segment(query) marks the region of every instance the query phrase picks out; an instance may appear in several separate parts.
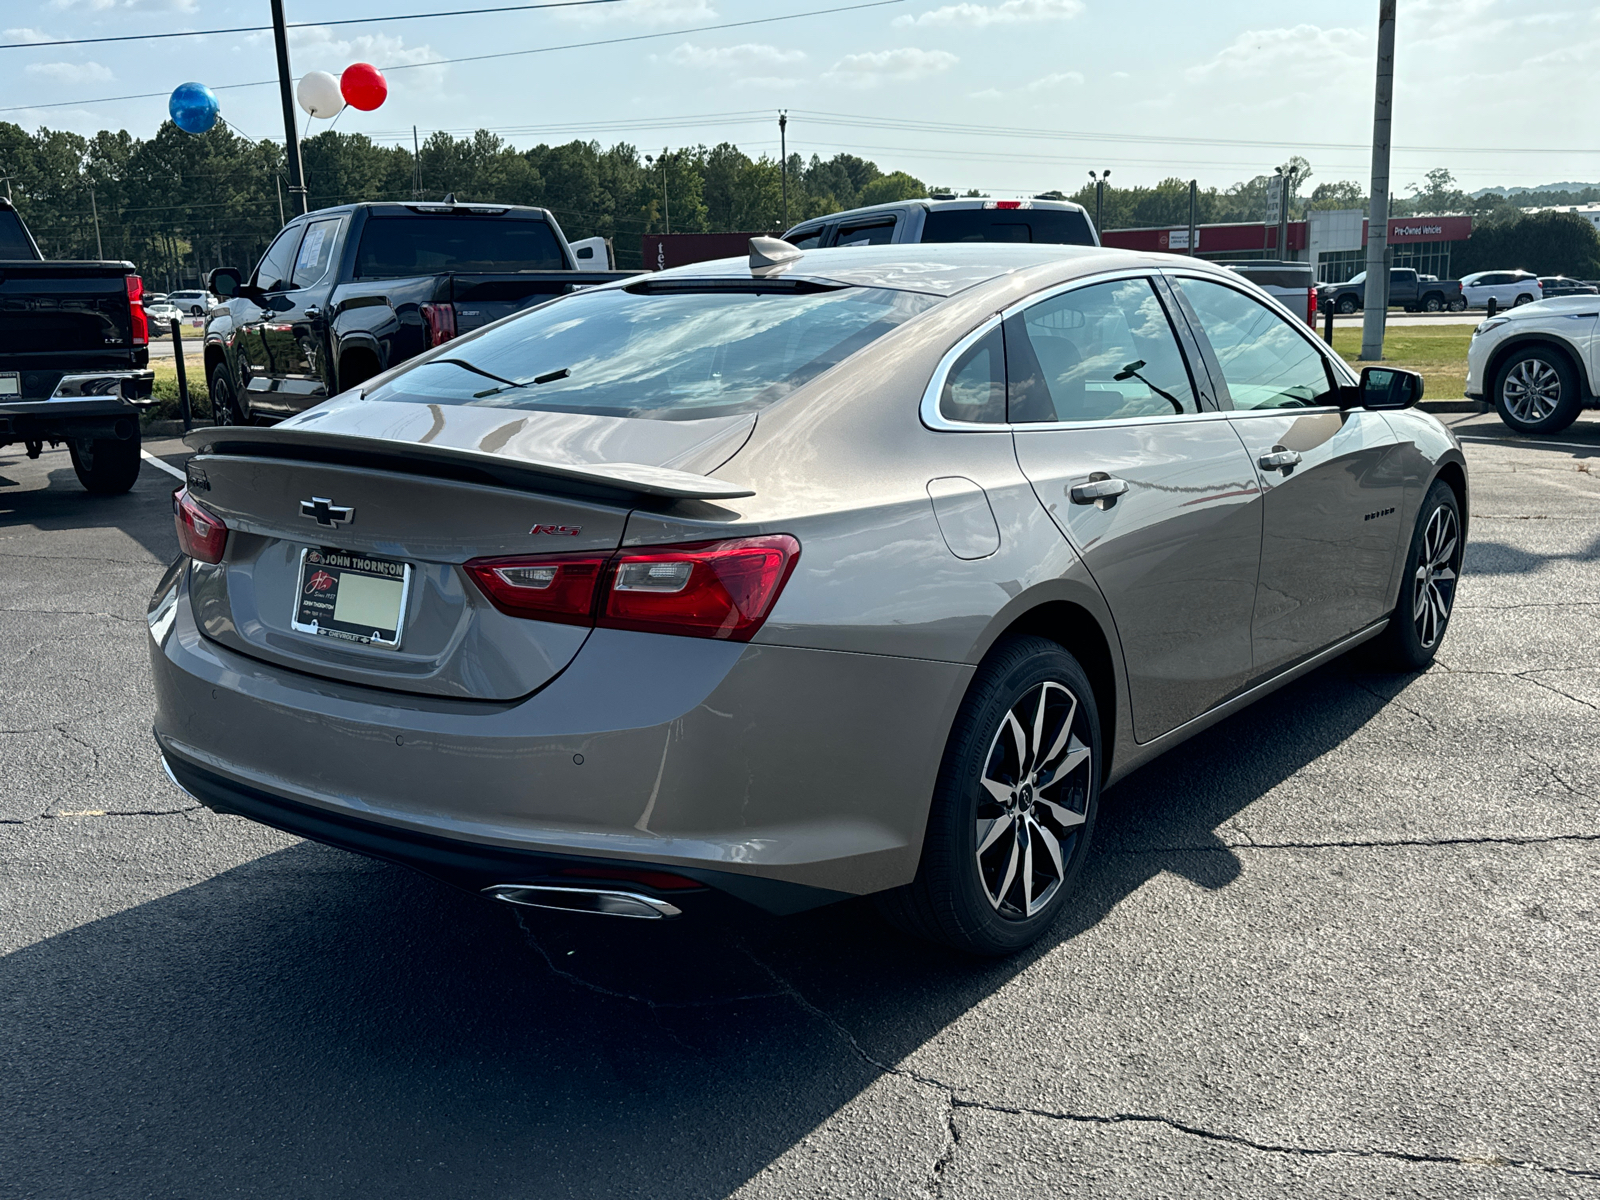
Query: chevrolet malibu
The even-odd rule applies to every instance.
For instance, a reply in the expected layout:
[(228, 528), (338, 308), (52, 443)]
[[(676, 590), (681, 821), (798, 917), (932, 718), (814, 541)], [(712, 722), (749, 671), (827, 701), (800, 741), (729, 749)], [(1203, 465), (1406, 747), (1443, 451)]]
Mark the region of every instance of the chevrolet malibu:
[(1236, 274), (1187, 258), (1049, 245), (912, 245), (806, 251), (758, 238), (745, 258), (664, 271), (569, 295), (458, 338), (278, 426), (200, 429), (174, 509), (182, 550), (149, 605), (158, 745), (173, 782), (214, 809), (404, 865), (508, 903), (654, 919), (713, 909), (727, 895), (779, 914), (868, 893), (906, 930), (973, 953), (1004, 954), (1034, 941), (1070, 903), (1105, 786), (1275, 689), (1362, 643), (1396, 670), (1428, 665), (1450, 620), (1469, 512), (1465, 463), (1452, 434), (1416, 408), (1418, 376), (1370, 367), (1358, 378), (1292, 315)]

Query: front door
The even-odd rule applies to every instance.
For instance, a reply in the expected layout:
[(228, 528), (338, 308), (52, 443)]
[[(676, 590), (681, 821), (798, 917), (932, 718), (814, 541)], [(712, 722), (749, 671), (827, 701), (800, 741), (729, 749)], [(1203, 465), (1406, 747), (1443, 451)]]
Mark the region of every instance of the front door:
[(290, 286), (296, 252), (305, 231), (305, 224), (292, 224), (280, 233), (261, 260), (250, 282), (259, 291), (250, 298), (238, 297), (229, 302), (234, 314), (244, 393), (242, 398), (253, 411), (284, 412), (272, 395), (279, 368), (273, 356), (283, 351), (272, 326), (278, 323), (278, 311)]
[(261, 327), (271, 387), (265, 403), (275, 412), (290, 413), (300, 411), (327, 398), (330, 373), (327, 362), (328, 327), (326, 310), (330, 289), (327, 283), (340, 218), (308, 222), (294, 260), (287, 287), (269, 298), (271, 308)]
[(1159, 296), (1147, 278), (1135, 277), (1077, 287), (1031, 305), (1004, 322), (1008, 410), (1020, 464), (1040, 499), (1087, 566), (1112, 610), (1128, 677), (1135, 737), (1145, 743), (1211, 708), (1246, 684), (1252, 672), (1251, 627), (1262, 537), (1257, 475), (1225, 414), (1201, 411), (1196, 387)]
[(1184, 277), (1177, 282), (1210, 343), (1234, 412), (1230, 421), (1254, 468), (1263, 494), (1263, 537), (1252, 634), (1256, 674), (1263, 675), (1307, 657), (1383, 617), (1393, 607), (1405, 481), (1400, 448), (1382, 415), (1360, 409), (1340, 410), (1335, 389), (1341, 380), (1317, 343), (1255, 298), (1221, 282)]

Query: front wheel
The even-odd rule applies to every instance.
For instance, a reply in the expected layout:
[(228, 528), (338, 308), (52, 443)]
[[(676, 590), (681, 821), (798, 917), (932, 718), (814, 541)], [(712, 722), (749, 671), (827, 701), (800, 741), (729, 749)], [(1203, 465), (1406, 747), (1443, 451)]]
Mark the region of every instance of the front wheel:
[(137, 429), (128, 440), (114, 438), (74, 439), (69, 442), (69, 451), (74, 471), (82, 486), (93, 495), (118, 495), (130, 491), (138, 476), (141, 465), (141, 440)]
[(1583, 404), (1576, 375), (1566, 356), (1547, 347), (1535, 345), (1516, 354), (1499, 368), (1492, 394), (1495, 406), (1503, 422), (1518, 432), (1533, 434), (1553, 434), (1564, 430), (1576, 420)]
[(1061, 914), (1090, 844), (1100, 789), (1100, 727), (1092, 687), (1077, 660), (1056, 643), (1028, 635), (1004, 640), (986, 659), (963, 702), (942, 761), (917, 876), (911, 884), (880, 896), (880, 909), (895, 924), (913, 934), (970, 953), (995, 956), (1013, 953), (1038, 939)]
[(1352, 297), (1346, 296), (1339, 299), (1336, 305), (1336, 310), (1339, 315), (1352, 315), (1356, 310), (1356, 303)]
[(1453, 608), (1464, 548), (1460, 507), (1454, 491), (1443, 481), (1435, 480), (1424, 499), (1406, 559), (1398, 603), (1386, 630), (1374, 645), (1378, 666), (1398, 671), (1417, 671), (1430, 665), (1446, 632)]
[(221, 426), (249, 424), (248, 418), (240, 406), (225, 363), (219, 363), (213, 372), (209, 382), (209, 390), (212, 420), (215, 425)]

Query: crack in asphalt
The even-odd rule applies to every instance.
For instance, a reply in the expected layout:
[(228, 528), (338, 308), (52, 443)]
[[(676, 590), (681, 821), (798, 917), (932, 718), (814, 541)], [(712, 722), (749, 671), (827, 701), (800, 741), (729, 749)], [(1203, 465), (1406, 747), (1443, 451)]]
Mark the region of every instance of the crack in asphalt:
[(106, 618), (127, 623), (138, 623), (142, 618), (129, 617), (118, 614), (100, 611), (68, 610), (51, 610), (32, 608), (8, 608), (0, 608), (0, 612), (36, 615), (68, 615)]
[(20, 826), (37, 822), (83, 817), (157, 817), (178, 815), (201, 810), (204, 806), (195, 804), (181, 808), (161, 810), (113, 810), (95, 809), (47, 811), (29, 818), (0, 818), (0, 825)]

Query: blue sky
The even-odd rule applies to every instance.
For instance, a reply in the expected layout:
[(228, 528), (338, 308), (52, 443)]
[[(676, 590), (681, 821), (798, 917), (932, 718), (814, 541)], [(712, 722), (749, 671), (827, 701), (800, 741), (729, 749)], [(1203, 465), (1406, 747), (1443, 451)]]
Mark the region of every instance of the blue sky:
[[(392, 70), (390, 101), (375, 113), (344, 112), (335, 127), (386, 141), (410, 140), (410, 130), (491, 128), (519, 146), (582, 137), (654, 148), (733, 140), (750, 152), (777, 154), (776, 110), (790, 109), (789, 148), (828, 156), (843, 149), (943, 185), (1019, 193), (1078, 186), (1090, 168), (1111, 168), (1114, 183), (1148, 183), (1171, 174), (1221, 186), (1302, 153), (1318, 181), (1368, 177), (1376, 0), (1335, 4), (1248, 0), (1148, 3), (1119, 0), (909, 0), (874, 8), (720, 31), (702, 27), (833, 7), (851, 0), (628, 0), (581, 9), (299, 29), (290, 34), (294, 73), (367, 61)], [(1394, 181), (1402, 192), (1432, 166), (1447, 166), (1464, 186), (1600, 179), (1600, 152), (1583, 150), (1600, 122), (1600, 94), (1588, 81), (1600, 64), (1600, 6), (1578, 0), (1399, 0)], [(149, 42), (0, 50), (0, 119), (89, 133), (110, 126), (147, 138), (165, 115), (164, 99), (78, 102), (169, 89), (191, 78), (217, 87), (275, 77), (271, 35), (260, 33)], [(268, 0), (0, 0), (0, 29), (7, 43), (267, 23)], [(497, 0), (285, 0), (291, 23), (483, 6)], [(250, 136), (283, 136), (275, 87), (220, 90), (225, 118)], [(442, 65), (440, 60), (663, 32), (647, 41)], [(920, 122), (977, 126), (974, 132), (908, 127)], [(326, 128), (301, 114), (303, 132)]]

